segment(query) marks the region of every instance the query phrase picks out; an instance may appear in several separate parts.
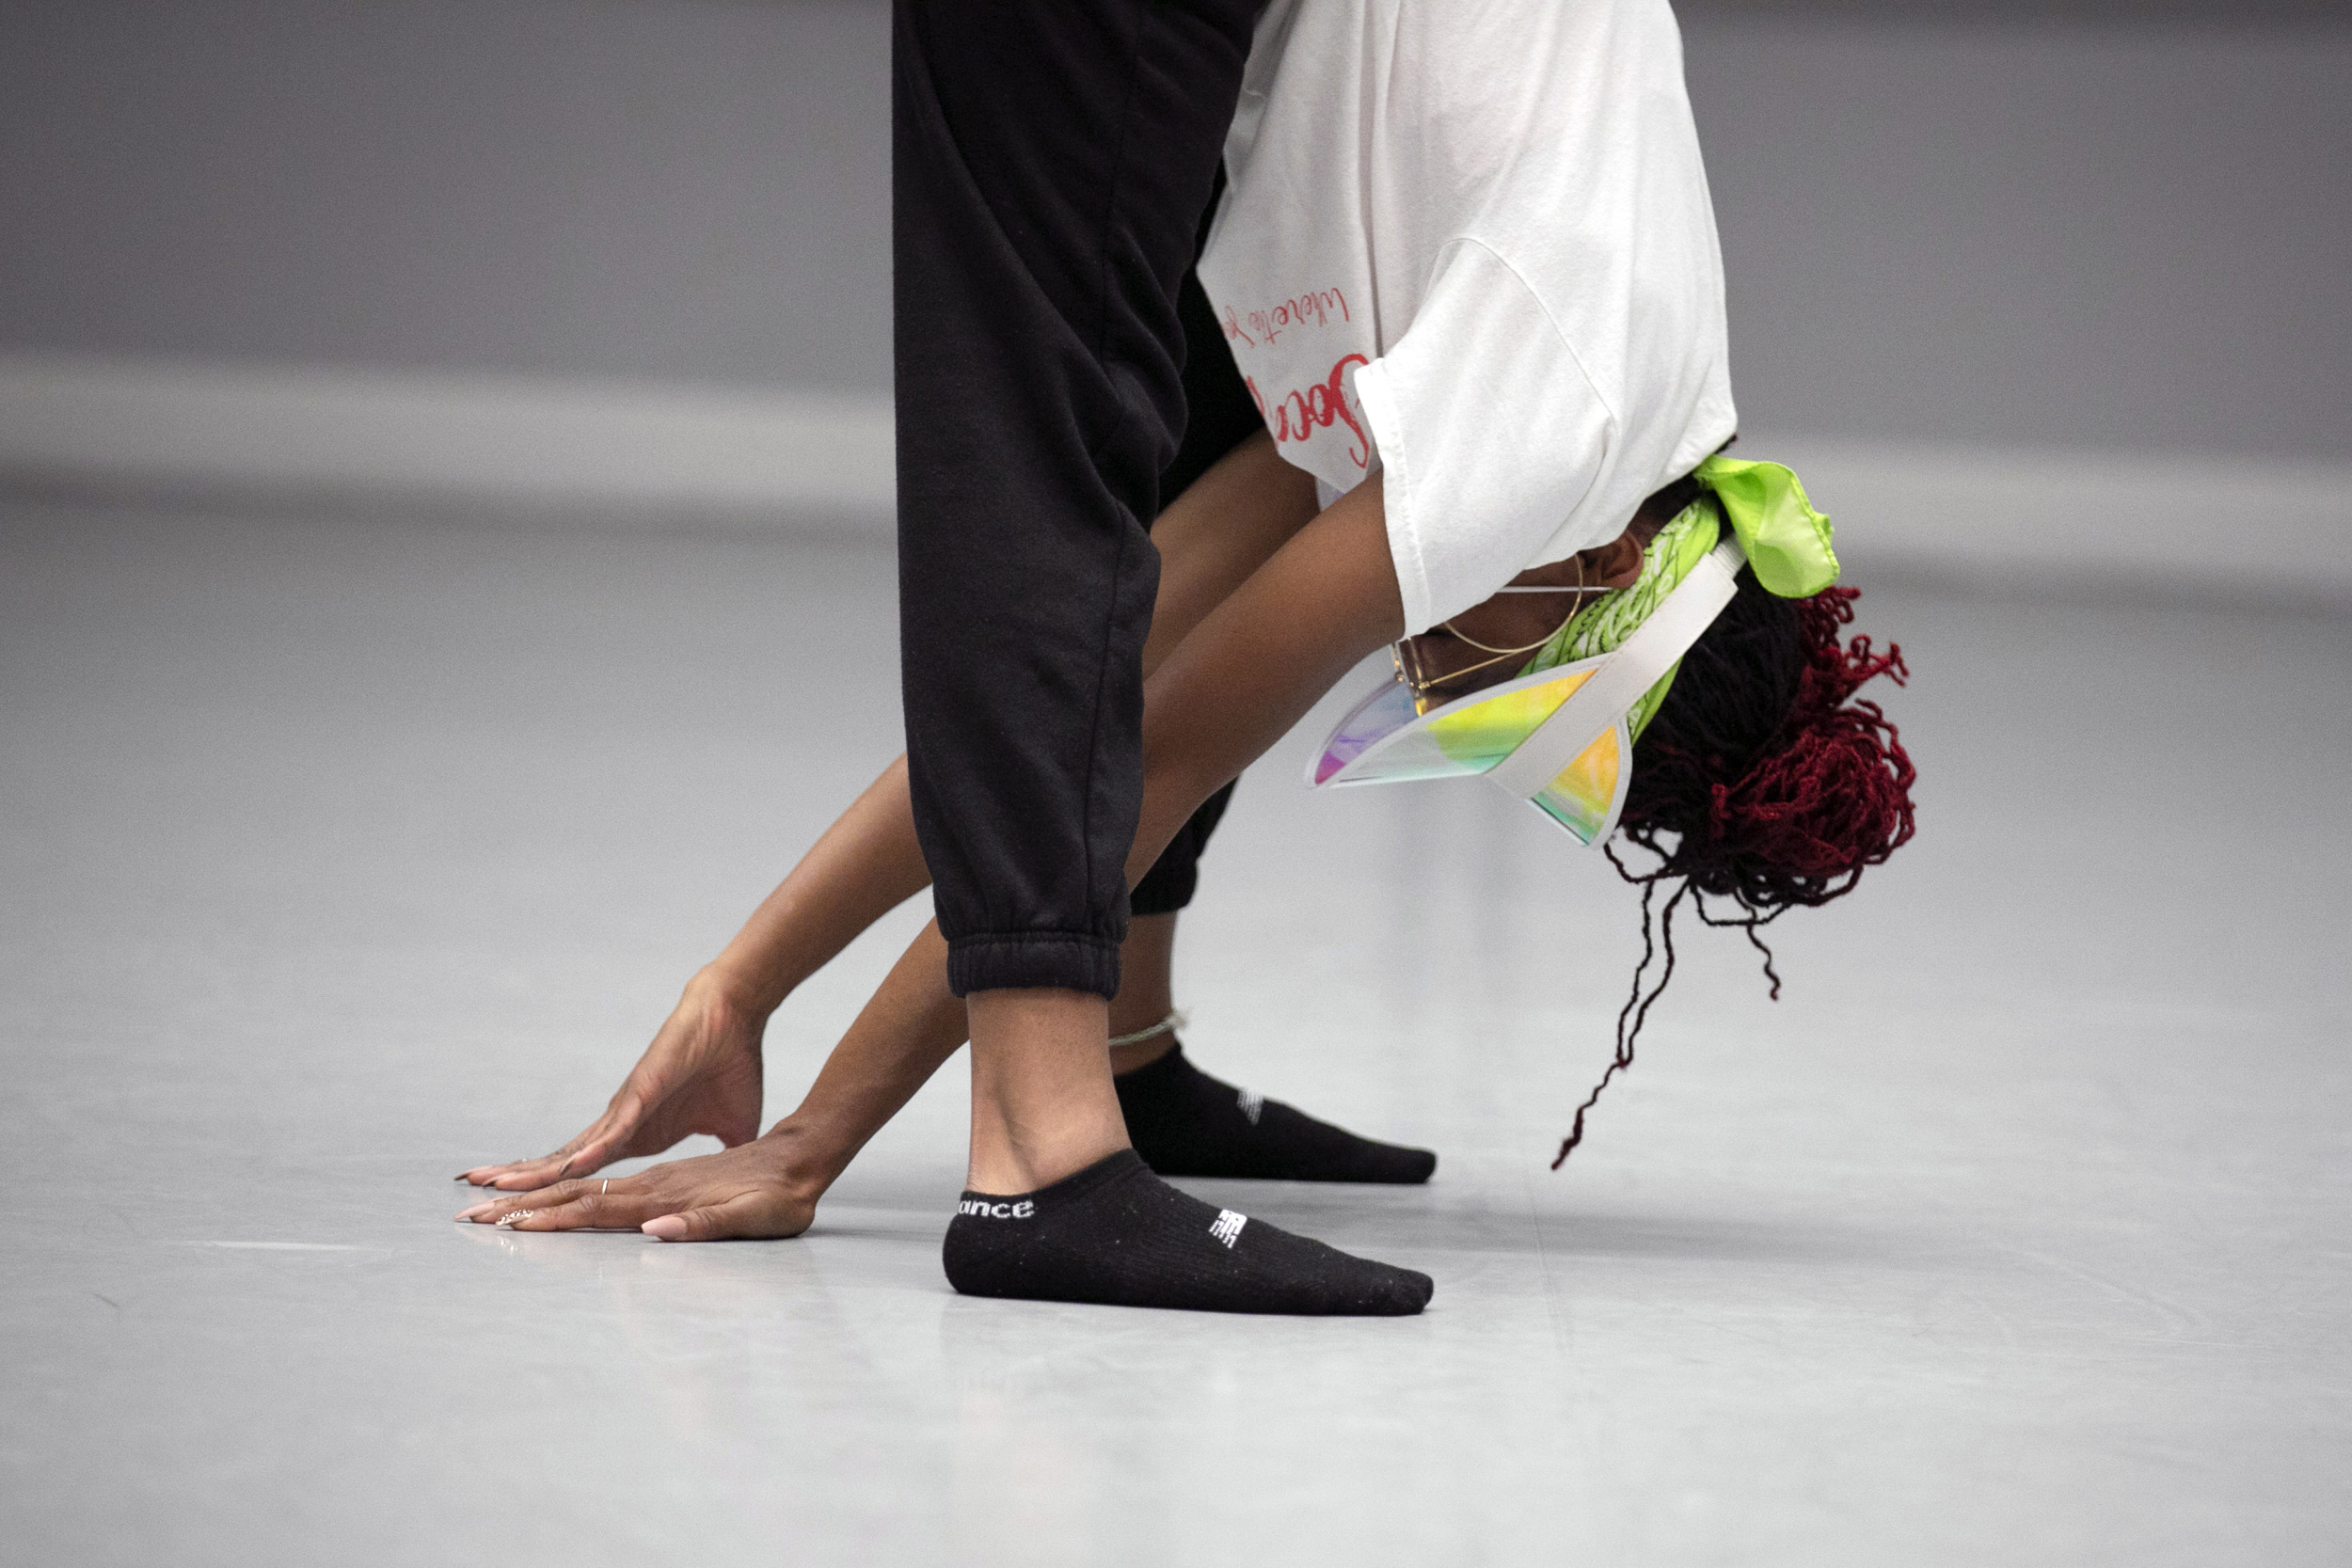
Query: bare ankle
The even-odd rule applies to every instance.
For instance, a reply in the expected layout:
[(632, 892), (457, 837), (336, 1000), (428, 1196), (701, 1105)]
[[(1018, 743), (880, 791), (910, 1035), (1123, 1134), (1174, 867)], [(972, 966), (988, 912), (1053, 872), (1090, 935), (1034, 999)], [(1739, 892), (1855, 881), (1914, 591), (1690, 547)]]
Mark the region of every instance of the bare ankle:
[(967, 999), (972, 1045), (973, 1095), (970, 1182), (976, 1191), (1009, 1193), (1035, 1192), (1128, 1146), (1124, 1124), (1110, 1079), (1104, 999), (1083, 992), (1043, 990), (980, 991)]
[(1011, 1195), (1036, 1192), (1052, 1185), (1129, 1147), (1123, 1134), (1116, 1138), (1058, 1139), (1033, 1145), (1009, 1144), (985, 1152), (976, 1147), (967, 1172), (967, 1187), (974, 1192)]

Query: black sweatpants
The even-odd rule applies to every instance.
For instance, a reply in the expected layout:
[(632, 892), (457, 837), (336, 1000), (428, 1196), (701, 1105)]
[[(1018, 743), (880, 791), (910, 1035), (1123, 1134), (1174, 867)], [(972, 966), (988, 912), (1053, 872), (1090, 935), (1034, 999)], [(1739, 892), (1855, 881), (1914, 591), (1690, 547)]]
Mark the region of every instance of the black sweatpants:
[(1259, 0), (897, 0), (894, 10), (894, 279), (902, 680), (913, 802), (956, 990), (1046, 986), (1114, 994), (1128, 908), (1124, 871), (1140, 804), (1141, 654), (1158, 576), (1146, 528), (1185, 421), (1178, 298), (1238, 89)]
[[(1196, 275), (1188, 272), (1179, 290), (1179, 314), (1184, 341), (1184, 387), (1187, 413), (1184, 435), (1177, 454), (1159, 479), (1160, 500), (1165, 507), (1249, 436), (1263, 429), (1263, 420), (1233, 360), (1222, 330)], [(1199, 859), (1230, 802), (1234, 786), (1231, 782), (1210, 797), (1172, 839), (1156, 862), (1130, 891), (1130, 914), (1139, 916), (1173, 913), (1189, 905), (1197, 889)], [(1204, 243), (1207, 226), (1204, 214), (1200, 238)]]

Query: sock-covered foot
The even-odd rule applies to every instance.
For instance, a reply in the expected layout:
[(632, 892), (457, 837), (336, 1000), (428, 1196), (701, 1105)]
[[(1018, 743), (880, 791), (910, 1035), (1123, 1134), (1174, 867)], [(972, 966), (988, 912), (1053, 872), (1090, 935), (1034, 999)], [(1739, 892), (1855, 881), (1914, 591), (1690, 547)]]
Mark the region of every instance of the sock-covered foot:
[(949, 1282), (962, 1294), (1216, 1311), (1312, 1315), (1409, 1315), (1421, 1312), (1434, 1291), (1428, 1275), (1358, 1258), (1184, 1195), (1153, 1175), (1133, 1150), (1122, 1150), (1038, 1192), (1011, 1196), (965, 1192), (946, 1233), (943, 1255)]
[(1191, 1064), (1179, 1044), (1152, 1062), (1114, 1078), (1131, 1142), (1143, 1160), (1160, 1175), (1405, 1184), (1426, 1182), (1438, 1163), (1434, 1152), (1370, 1140), (1214, 1078)]

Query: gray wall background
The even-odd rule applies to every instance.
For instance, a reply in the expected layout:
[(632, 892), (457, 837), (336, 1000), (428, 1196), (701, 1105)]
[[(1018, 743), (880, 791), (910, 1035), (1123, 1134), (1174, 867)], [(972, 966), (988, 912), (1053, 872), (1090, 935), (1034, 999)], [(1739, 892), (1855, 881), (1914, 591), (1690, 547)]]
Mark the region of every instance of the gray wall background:
[[(888, 386), (887, 6), (866, 0), (11, 0), (0, 8), (0, 349), (555, 374), (872, 391)], [(2209, 451), (2324, 460), (2352, 459), (2352, 26), (2341, 6), (2155, 3), (1797, 4), (1692, 0), (1683, 8), (1692, 94), (1707, 143), (1730, 272), (1738, 388), (1750, 428), (1825, 436)]]

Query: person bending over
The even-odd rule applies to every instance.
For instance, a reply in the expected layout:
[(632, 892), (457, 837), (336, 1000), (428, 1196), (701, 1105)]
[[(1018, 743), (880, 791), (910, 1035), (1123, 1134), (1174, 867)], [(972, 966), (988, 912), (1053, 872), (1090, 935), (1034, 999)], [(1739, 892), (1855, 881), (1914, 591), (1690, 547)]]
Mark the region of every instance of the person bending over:
[[(1645, 498), (1701, 469), (1733, 436), (1721, 260), (1666, 0), (1274, 0), (1058, 8), (899, 0), (894, 47), (901, 618), (910, 762), (870, 787), (755, 919), (803, 974), (932, 876), (938, 919), (900, 959), (794, 1113), (756, 1143), (640, 1175), (491, 1200), (468, 1216), (535, 1228), (633, 1221), (665, 1240), (803, 1229), (823, 1180), (967, 1037), (973, 1048), (969, 1189), (945, 1243), (949, 1281), (968, 1293), (1249, 1311), (1406, 1314), (1426, 1305), (1432, 1282), (1197, 1202), (1153, 1176), (1131, 1148), (1106, 1048), (1127, 894), (1197, 810), (1375, 649), (1440, 631), (1508, 648), (1467, 620), (1501, 590), (1638, 581), (1645, 557), (1632, 522)], [(1239, 446), (1198, 483), (1200, 538), (1162, 521), (1155, 553), (1136, 524), (1183, 420), (1174, 296), (1219, 157), (1230, 180), (1197, 269), (1271, 436)], [(1826, 588), (1809, 563), (1750, 547), (1751, 576), (1784, 598)], [(1793, 858), (1780, 879), (1701, 868), (1747, 905), (1816, 887)], [(1723, 775), (1720, 806), (1769, 758), (1666, 755), (1633, 763)], [(1869, 793), (1840, 752), (1804, 773), (1814, 800)], [(1679, 856), (1737, 825), (1704, 815), (1662, 823)], [(1795, 707), (1755, 713), (1773, 758), (1794, 744)], [(1659, 705), (1755, 701), (1683, 677)], [(1775, 657), (1765, 637), (1730, 662)]]
[[(1171, 509), (1163, 523), (1161, 602), (1148, 656), (1145, 816), (1132, 866), (1284, 731), (1363, 655), (1392, 640), (1400, 623), (1375, 479), (1318, 516), (1301, 478), (1262, 432), (1234, 451)], [(1155, 1180), (1126, 1143), (1104, 1048), (1043, 1062), (1059, 1075), (1041, 1086), (975, 1057), (971, 1184), (947, 1241), (950, 1278), (961, 1291), (1054, 1298), (1258, 1311), (1412, 1311), (1428, 1298), (1425, 1276), (1339, 1254), (1256, 1221), (1233, 1222)], [(1909, 771), (1866, 745), (1823, 750), (1823, 736), (1876, 716), (1844, 700), (1873, 669), (1837, 647), (1835, 626), (1851, 614), (1849, 590), (1792, 604), (1743, 573), (1733, 602), (1692, 649), (1637, 752), (1626, 832), (1679, 836), (1712, 863), (1696, 877), (1703, 891), (1740, 890), (1772, 876), (1817, 878), (1816, 893), (1883, 857), (1899, 837), (1832, 845), (1824, 835)], [(962, 1010), (947, 987), (942, 941), (930, 927), (910, 947), (827, 1062), (803, 1103), (764, 1136), (722, 1152), (607, 1180), (558, 1179), (542, 1189), (500, 1197), (460, 1217), (533, 1230), (630, 1227), (667, 1241), (796, 1235), (862, 1145), (964, 1040)], [(916, 864), (901, 767), (892, 767), (827, 833), (729, 950), (748, 973), (777, 963), (809, 974), (898, 899), (889, 895)], [(1652, 507), (1611, 545), (1521, 575), (1515, 587), (1563, 587), (1581, 579), (1597, 592), (1635, 587), (1664, 518)], [(1497, 594), (1424, 648), (1432, 663), (1464, 662), (1476, 642), (1513, 644), (1560, 619), (1533, 595)], [(1800, 821), (1725, 813), (1724, 798), (1807, 757), (1820, 788)], [(739, 1069), (741, 1030), (682, 1031), (673, 1055), (716, 1086)], [(515, 1188), (542, 1188), (561, 1161), (469, 1174)], [(619, 1156), (590, 1138), (578, 1158), (599, 1162)], [(1791, 858), (1790, 832), (1811, 835), (1809, 857)], [(1752, 911), (1819, 900), (1801, 892)], [(708, 1002), (704, 1018), (729, 1014), (723, 994)]]

